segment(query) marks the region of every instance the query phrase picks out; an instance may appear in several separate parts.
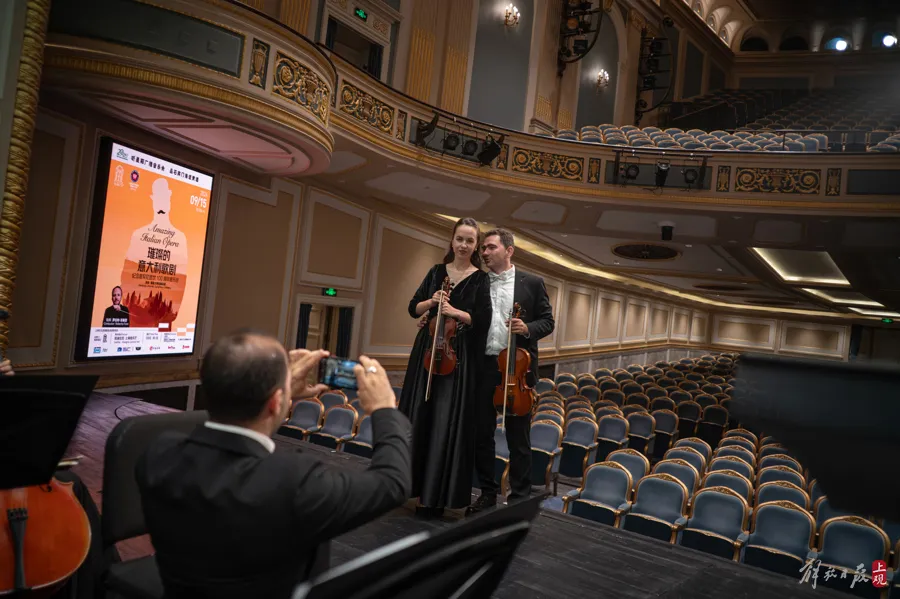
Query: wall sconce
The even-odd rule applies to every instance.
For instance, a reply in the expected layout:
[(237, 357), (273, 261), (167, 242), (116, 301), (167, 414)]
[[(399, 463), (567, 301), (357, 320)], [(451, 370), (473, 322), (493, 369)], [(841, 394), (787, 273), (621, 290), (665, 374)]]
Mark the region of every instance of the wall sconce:
[(610, 76), (608, 72), (604, 69), (600, 69), (597, 74), (596, 86), (599, 91), (605, 90), (608, 86), (610, 82)]
[(504, 22), (506, 26), (511, 28), (517, 26), (519, 21), (519, 12), (517, 8), (511, 2), (506, 8)]

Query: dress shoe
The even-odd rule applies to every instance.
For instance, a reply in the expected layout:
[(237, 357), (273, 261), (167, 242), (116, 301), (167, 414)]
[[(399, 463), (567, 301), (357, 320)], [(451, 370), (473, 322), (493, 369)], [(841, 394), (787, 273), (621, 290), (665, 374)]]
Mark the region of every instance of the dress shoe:
[(472, 515), (497, 505), (497, 495), (488, 495), (482, 494), (477, 500), (466, 509), (466, 515)]

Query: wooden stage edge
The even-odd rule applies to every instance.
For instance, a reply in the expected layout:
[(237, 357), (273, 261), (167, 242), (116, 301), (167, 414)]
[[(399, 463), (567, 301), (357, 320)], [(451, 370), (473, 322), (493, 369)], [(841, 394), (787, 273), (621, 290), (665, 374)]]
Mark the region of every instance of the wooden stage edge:
[[(556, 598), (583, 597), (694, 599), (730, 597), (742, 599), (761, 599), (846, 597), (850, 595), (799, 583), (801, 573), (794, 579), (761, 570), (549, 510), (543, 510), (522, 545), (494, 597), (513, 599), (551, 597)], [(72, 470), (82, 478), (100, 509), (104, 447), (107, 436), (121, 419), (173, 410), (124, 396), (96, 393), (89, 400), (66, 454), (84, 456)], [(437, 530), (454, 525), (455, 519), (426, 520), (416, 517), (411, 509), (400, 508), (332, 541), (330, 553), (332, 565), (344, 563), (386, 544), (425, 530)], [(281, 449), (301, 449), (315, 453), (334, 467), (356, 470), (365, 468), (369, 460), (276, 435), (276, 442)], [(120, 543), (118, 547), (124, 560), (153, 552), (147, 536)]]

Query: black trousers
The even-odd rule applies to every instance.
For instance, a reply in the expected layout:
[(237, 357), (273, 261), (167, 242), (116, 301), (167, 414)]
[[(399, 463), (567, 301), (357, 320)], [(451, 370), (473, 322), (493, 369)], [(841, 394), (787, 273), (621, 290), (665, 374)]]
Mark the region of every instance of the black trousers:
[[(476, 419), (475, 460), (475, 469), (482, 495), (498, 495), (500, 490), (500, 481), (495, 478), (495, 441), (494, 437), (498, 412), (493, 404), (493, 397), (497, 385), (502, 383), (501, 373), (498, 368), (496, 356), (485, 356), (479, 376), (474, 414)], [(510, 500), (517, 500), (529, 497), (531, 492), (531, 451), (530, 436), (531, 414), (524, 416), (506, 416), (506, 436), (510, 457), (509, 481), (510, 485)]]

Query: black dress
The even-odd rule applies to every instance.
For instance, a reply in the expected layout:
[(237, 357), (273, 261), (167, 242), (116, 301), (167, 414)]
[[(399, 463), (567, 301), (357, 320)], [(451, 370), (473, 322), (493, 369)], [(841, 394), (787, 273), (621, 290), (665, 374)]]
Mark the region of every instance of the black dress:
[[(419, 497), (420, 504), (428, 508), (461, 508), (470, 504), (473, 479), (475, 415), (473, 409), (478, 361), (483, 354), (491, 318), (490, 285), (488, 275), (482, 271), (476, 271), (458, 283), (450, 293), (449, 302), (452, 307), (471, 314), (472, 326), (459, 324), (454, 346), (458, 363), (453, 373), (445, 376), (433, 375), (430, 399), (425, 401), (428, 373), (425, 362), (426, 351), (432, 346), (428, 326), (420, 329), (412, 349), (398, 407), (411, 421), (413, 434), (412, 451), (413, 485), (412, 497)], [(440, 288), (447, 274), (446, 265), (438, 264), (429, 271), (409, 304), (409, 314), (418, 319), (415, 311), (417, 304), (431, 298)], [(430, 310), (431, 318), (437, 314), (437, 307)]]

